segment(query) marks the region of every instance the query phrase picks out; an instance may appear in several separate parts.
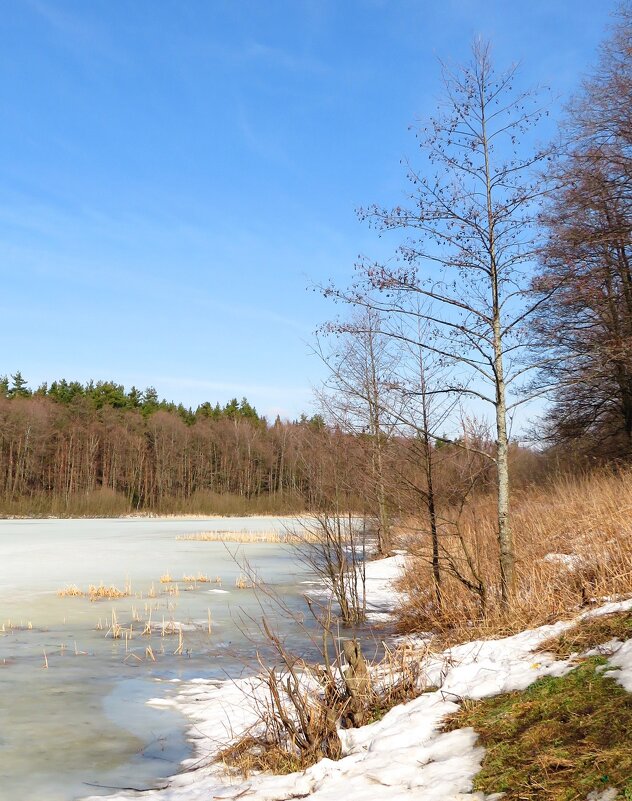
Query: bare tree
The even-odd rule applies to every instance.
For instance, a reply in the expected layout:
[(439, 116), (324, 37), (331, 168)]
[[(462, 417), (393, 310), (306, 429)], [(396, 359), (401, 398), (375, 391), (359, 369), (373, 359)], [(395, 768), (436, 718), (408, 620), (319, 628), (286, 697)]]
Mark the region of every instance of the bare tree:
[(353, 626), (363, 622), (366, 617), (366, 571), (365, 567), (366, 547), (366, 531), (350, 513), (337, 512), (313, 512), (309, 518), (301, 521), (302, 533), (298, 535), (302, 540), (298, 547), (299, 558), (308, 566), (313, 574), (323, 580), (327, 592), (339, 611), (339, 619), (344, 625)]
[(536, 326), (540, 346), (554, 355), (555, 362), (540, 379), (543, 385), (549, 385), (552, 404), (547, 419), (547, 432), (553, 443), (573, 443), (581, 449), (606, 458), (629, 458), (632, 444), (632, 47), (632, 4), (621, 4), (612, 34), (603, 47), (598, 65), (585, 83), (581, 94), (572, 102), (561, 131), (566, 144), (555, 166), (560, 189), (548, 204), (543, 220), (548, 234), (534, 288), (545, 296), (555, 284), (560, 288), (537, 316)]
[(383, 231), (403, 230), (411, 235), (398, 249), (399, 259), (393, 264), (361, 262), (359, 280), (349, 292), (330, 288), (328, 293), (353, 303), (373, 308), (385, 315), (417, 315), (409, 298), (415, 294), (429, 303), (418, 315), (433, 327), (431, 337), (417, 344), (452, 368), (452, 378), (441, 391), (487, 404), (494, 410), (495, 452), (487, 455), (496, 468), (498, 534), (502, 604), (507, 607), (515, 587), (515, 555), (509, 516), (509, 421), (514, 410), (529, 398), (521, 386), (526, 367), (523, 357), (526, 341), (524, 325), (543, 299), (531, 300), (527, 293), (536, 247), (536, 212), (544, 190), (535, 173), (550, 157), (549, 149), (523, 149), (520, 142), (545, 113), (535, 93), (515, 89), (516, 67), (498, 75), (492, 66), (489, 44), (476, 42), (471, 61), (463, 67), (443, 70), (445, 100), (436, 117), (419, 133), (427, 161), (423, 173), (409, 167), (412, 207), (387, 209), (375, 206), (362, 210), (361, 216)]
[(379, 332), (383, 326), (378, 313), (371, 308), (344, 322), (331, 323), (324, 328), (326, 332), (336, 337), (327, 349), (319, 339), (316, 345), (316, 352), (328, 367), (329, 375), (318, 397), (322, 408), (329, 420), (348, 432), (362, 437), (367, 443), (370, 456), (368, 465), (370, 472), (365, 483), (367, 499), (374, 510), (377, 523), (377, 550), (380, 555), (389, 555), (392, 549), (391, 525), (387, 485), (387, 451), (393, 428), (393, 421), (389, 411), (393, 400), (386, 398), (396, 360), (388, 338)]
[[(441, 398), (434, 394), (434, 389), (440, 387), (441, 370), (435, 359), (418, 344), (405, 342), (408, 358), (402, 359), (398, 379), (397, 388), (401, 394), (401, 401), (392, 413), (399, 422), (403, 435), (409, 438), (410, 446), (406, 449), (416, 463), (421, 465), (421, 480), (416, 480), (414, 475), (402, 475), (403, 480), (422, 501), (430, 535), (432, 556), (432, 572), (437, 609), (442, 607), (441, 578), (441, 549), (439, 540), (438, 503), (435, 469), (437, 456), (436, 441), (441, 439), (440, 432), (449, 421), (454, 405), (451, 399)], [(417, 325), (415, 336), (419, 343), (425, 339), (419, 315), (415, 321)], [(396, 332), (402, 334), (401, 320)], [(417, 304), (417, 315), (421, 310)]]

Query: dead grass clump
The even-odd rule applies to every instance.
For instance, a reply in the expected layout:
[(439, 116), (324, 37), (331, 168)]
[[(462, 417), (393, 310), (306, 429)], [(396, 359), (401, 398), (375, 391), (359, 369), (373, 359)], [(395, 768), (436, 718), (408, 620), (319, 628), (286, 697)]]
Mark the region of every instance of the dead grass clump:
[[(154, 630), (158, 631), (162, 637), (171, 636), (181, 636), (182, 632), (182, 628), (180, 624), (172, 620), (166, 622), (163, 617), (163, 622), (153, 625)], [(151, 631), (151, 625), (150, 627), (150, 633)]]
[(599, 795), (611, 787), (617, 799), (632, 799), (632, 750), (629, 745), (632, 728), (632, 694), (627, 692), (612, 678), (604, 675), (601, 669), (606, 661), (600, 657), (592, 657), (564, 677), (541, 679), (522, 692), (514, 692), (475, 702), (466, 702), (461, 710), (448, 720), (446, 730), (472, 726), (476, 730), (486, 750), (481, 769), (474, 781), (474, 789), (487, 794), (502, 792), (506, 801), (570, 801)]
[(72, 584), (65, 587), (57, 591), (57, 595), (60, 597), (83, 597), (84, 593), (76, 585)]
[(195, 585), (197, 583), (209, 583), (210, 581), (209, 577), (205, 574), (184, 574), (182, 577), (182, 581), (191, 584)]
[(625, 641), (632, 638), (632, 611), (610, 614), (583, 619), (567, 630), (558, 635), (547, 640), (541, 644), (540, 650), (552, 653), (559, 659), (568, 658), (575, 654), (581, 654), (594, 648), (598, 648), (614, 640)]
[(614, 473), (606, 472), (578, 478), (562, 478), (548, 487), (533, 487), (514, 493), (511, 519), (516, 553), (517, 590), (508, 614), (502, 610), (500, 602), (495, 499), (491, 496), (473, 496), (458, 515), (449, 509), (441, 510), (439, 532), (441, 583), (441, 601), (439, 605), (433, 583), (430, 535), (420, 525), (410, 520), (400, 536), (412, 556), (399, 587), (405, 597), (397, 618), (400, 632), (436, 631), (447, 642), (511, 634), (530, 627), (552, 622), (580, 610), (604, 597), (624, 597), (632, 593), (632, 470)]
[(113, 585), (110, 586), (100, 585), (89, 585), (87, 594), (91, 602), (94, 602), (102, 600), (113, 600), (130, 596), (131, 590), (128, 585), (122, 590)]
[(276, 775), (285, 775), (304, 770), (312, 764), (299, 753), (294, 754), (263, 737), (255, 737), (248, 735), (218, 753), (218, 761), (223, 763), (226, 767), (236, 771), (245, 778), (249, 778), (252, 773), (267, 772)]
[(384, 656), (379, 663), (371, 667), (371, 692), (366, 701), (366, 708), (364, 714), (364, 725), (382, 719), (386, 713), (396, 706), (407, 703), (423, 693), (434, 691), (436, 688), (427, 684), (421, 668), (423, 661), (429, 654), (429, 645), (421, 651), (406, 647), (393, 650), (387, 648)]
[(91, 602), (102, 600), (111, 600), (131, 596), (131, 588), (128, 584), (122, 590), (113, 585), (107, 587), (102, 583), (98, 585), (89, 585), (87, 592), (84, 592), (74, 584), (66, 587), (57, 591), (58, 597), (88, 597)]
[(105, 636), (114, 639), (128, 639), (130, 633), (128, 629), (123, 627), (119, 622), (115, 609), (113, 608), (110, 621)]
[[(342, 747), (337, 726), (345, 728), (362, 726), (380, 719), (393, 707), (417, 697), (427, 689), (420, 665), (428, 649), (423, 653), (407, 648), (390, 651), (376, 664), (368, 664), (364, 659), (359, 643), (355, 639), (343, 641), (342, 651), (335, 650), (336, 656), (332, 659), (323, 652), (324, 665), (310, 665), (291, 655), (263, 621), (266, 635), (282, 659), (281, 670), (262, 665), (261, 678), (267, 694), (249, 697), (257, 712), (257, 723), (237, 741), (221, 751), (217, 760), (247, 777), (253, 772), (287, 773), (302, 770), (324, 758), (336, 760), (342, 756)], [(329, 638), (330, 632), (325, 628), (324, 636)]]
[[(256, 737), (249, 733), (219, 753), (218, 760), (227, 766), (238, 771), (245, 777), (255, 771), (267, 772), (275, 774), (285, 774), (304, 770), (325, 758), (337, 760), (342, 756), (341, 744), (335, 725), (336, 717), (321, 702), (303, 707), (308, 716), (305, 729), (299, 717), (287, 717), (283, 723), (281, 717), (268, 719), (262, 733)], [(303, 738), (307, 733), (308, 739)]]

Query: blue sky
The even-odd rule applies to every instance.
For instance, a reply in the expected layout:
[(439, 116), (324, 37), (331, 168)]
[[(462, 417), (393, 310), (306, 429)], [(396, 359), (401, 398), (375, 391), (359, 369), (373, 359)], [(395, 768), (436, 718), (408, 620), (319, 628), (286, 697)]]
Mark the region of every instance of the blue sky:
[(1, 374), (20, 369), (32, 385), (55, 379), (115, 379), (128, 386), (156, 386), (160, 395), (187, 405), (245, 395), (266, 415), (296, 416), (311, 406), (311, 387), (319, 382), (323, 368), (310, 353), (312, 330), (338, 311), (309, 286), (330, 279), (348, 281), (358, 254), (380, 255), (385, 247), (354, 215), (360, 204), (400, 202), (406, 188), (401, 158), (415, 158), (415, 142), (407, 126), (431, 113), (441, 93), (437, 58), (464, 61), (474, 35), (491, 37), (498, 67), (520, 60), (524, 84), (548, 84), (562, 100), (569, 96), (593, 62), (615, 3), (580, 0), (267, 0), (11, 0), (3, 5), (0, 57), (0, 262), (3, 278), (0, 299)]

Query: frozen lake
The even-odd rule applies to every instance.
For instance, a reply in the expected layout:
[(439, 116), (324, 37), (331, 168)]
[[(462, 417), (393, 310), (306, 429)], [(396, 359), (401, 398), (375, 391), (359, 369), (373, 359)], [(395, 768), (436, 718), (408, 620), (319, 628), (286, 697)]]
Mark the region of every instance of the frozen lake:
[[(176, 679), (236, 676), (250, 670), (261, 607), (253, 589), (235, 586), (241, 571), (238, 561), (245, 558), (293, 609), (304, 610), (301, 581), (310, 579), (291, 546), (269, 543), (245, 544), (182, 540), (178, 536), (210, 531), (282, 531), (289, 521), (270, 518), (214, 518), (206, 520), (152, 519), (0, 520), (0, 801), (73, 801), (84, 796), (112, 792), (111, 788), (161, 786), (160, 778), (174, 773), (189, 750), (183, 733), (188, 723), (172, 710), (153, 709), (146, 700), (169, 694)], [(89, 597), (60, 596), (57, 592), (73, 585), (82, 591), (101, 584), (129, 591), (126, 597), (90, 601)]]

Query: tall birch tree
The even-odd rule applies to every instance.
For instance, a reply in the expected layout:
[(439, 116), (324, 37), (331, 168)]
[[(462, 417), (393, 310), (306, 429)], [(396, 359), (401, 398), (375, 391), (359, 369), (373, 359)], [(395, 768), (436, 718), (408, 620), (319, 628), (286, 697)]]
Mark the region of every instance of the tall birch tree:
[[(521, 381), (529, 367), (525, 360), (528, 318), (546, 298), (533, 299), (527, 291), (537, 248), (537, 213), (544, 190), (540, 176), (552, 152), (533, 145), (533, 129), (546, 113), (537, 93), (516, 88), (516, 67), (500, 74), (493, 68), (489, 43), (475, 42), (470, 62), (454, 69), (443, 65), (444, 97), (436, 115), (417, 134), (424, 160), (419, 170), (408, 164), (408, 178), (412, 186), (407, 204), (388, 209), (375, 205), (360, 211), (360, 215), (381, 231), (403, 231), (407, 238), (399, 245), (396, 258), (384, 264), (363, 260), (358, 266), (358, 280), (348, 292), (330, 287), (329, 294), (388, 315), (418, 315), (431, 326), (431, 334), (418, 344), (450, 369), (450, 377), (439, 391), (492, 407), (496, 447), (488, 456), (495, 465), (497, 493), (497, 532), (500, 557), (500, 588), (502, 605), (508, 607), (515, 587), (515, 554), (510, 519), (510, 488), (508, 455), (510, 422), (515, 409), (529, 398)], [(411, 294), (423, 300), (422, 311), (414, 311)]]

